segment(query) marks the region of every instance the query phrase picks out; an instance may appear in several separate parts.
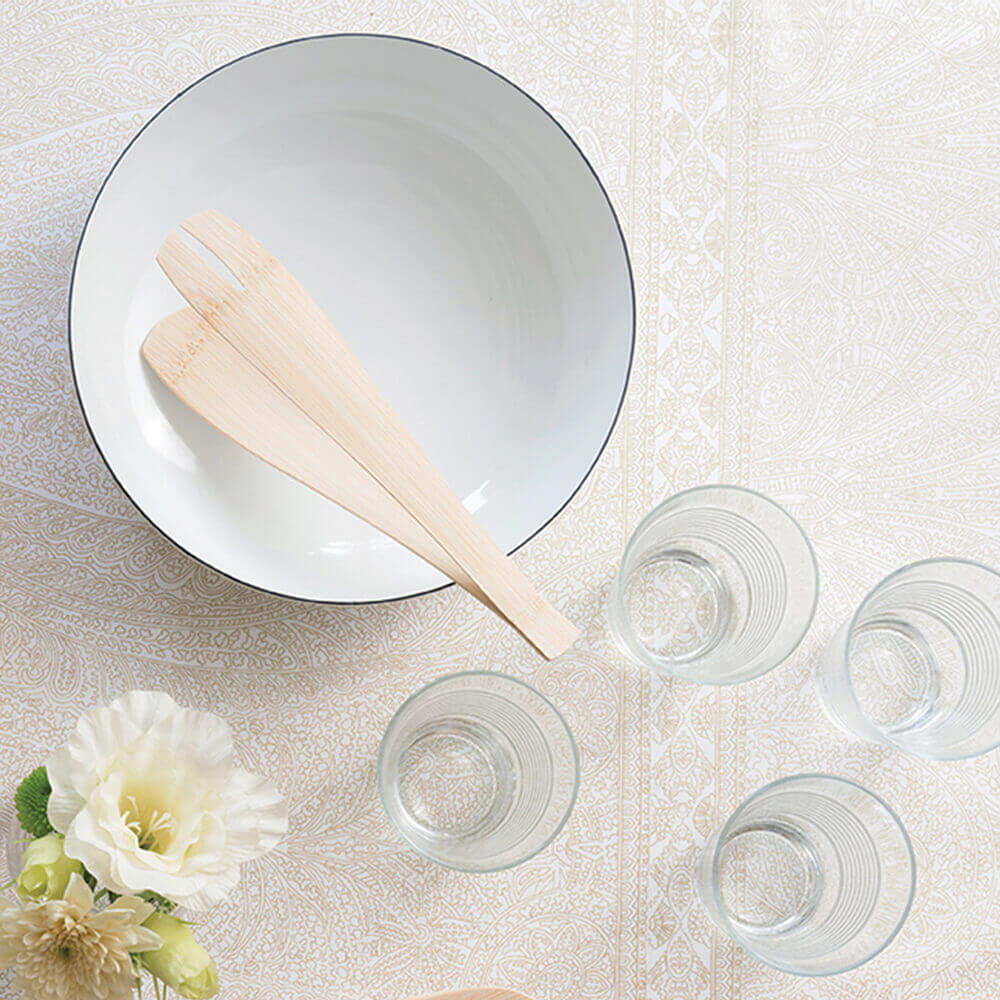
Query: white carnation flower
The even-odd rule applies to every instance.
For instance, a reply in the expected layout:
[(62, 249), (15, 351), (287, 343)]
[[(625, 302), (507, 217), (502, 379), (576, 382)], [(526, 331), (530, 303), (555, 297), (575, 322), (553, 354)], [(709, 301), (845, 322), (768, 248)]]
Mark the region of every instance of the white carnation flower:
[(52, 792), (47, 812), (54, 828), (65, 835), (65, 853), (81, 861), (103, 886), (122, 894), (151, 890), (192, 909), (205, 909), (222, 900), (239, 881), (241, 864), (266, 854), (287, 831), (287, 805), (271, 781), (234, 767), (232, 733), (228, 724), (213, 714), (180, 708), (168, 695), (134, 690), (111, 704), (82, 716), (69, 742), (51, 756), (46, 765)]

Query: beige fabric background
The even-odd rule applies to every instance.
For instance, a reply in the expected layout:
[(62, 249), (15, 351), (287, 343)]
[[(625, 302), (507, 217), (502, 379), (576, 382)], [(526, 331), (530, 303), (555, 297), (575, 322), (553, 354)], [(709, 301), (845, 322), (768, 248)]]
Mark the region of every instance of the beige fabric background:
[[(490, 982), (520, 987), (539, 1000), (633, 1000), (637, 998), (991, 998), (1000, 989), (1000, 764), (995, 756), (953, 766), (923, 763), (840, 737), (818, 712), (809, 677), (818, 649), (871, 583), (905, 560), (948, 552), (1000, 563), (1000, 5), (994, 0), (338, 0), (0, 1), (0, 793), (5, 798), (84, 709), (140, 684), (224, 714), (237, 730), (249, 764), (274, 774), (292, 801), (291, 835), (200, 928), (220, 959), (226, 999), (387, 1000), (444, 986)], [(455, 590), (385, 607), (333, 609), (260, 596), (194, 564), (142, 520), (114, 484), (87, 435), (72, 391), (65, 337), (66, 293), (77, 235), (94, 193), (125, 142), (167, 97), (211, 68), (268, 42), (346, 29), (399, 33), (444, 43), (494, 66), (540, 99), (577, 138), (608, 186), (630, 241), (637, 285), (639, 350), (626, 410), (602, 462), (568, 510), (517, 558), (587, 635), (563, 661), (548, 665)], [(831, 981), (796, 981), (758, 965), (711, 931), (692, 895), (696, 847), (739, 800), (764, 781), (800, 770), (830, 769), (861, 780), (893, 802), (913, 834), (920, 872), (915, 910), (896, 944), (866, 968)], [(767, 491), (799, 515), (818, 548), (822, 588), (817, 619), (798, 654), (772, 674), (735, 690), (713, 691), (652, 679), (623, 661), (608, 642), (604, 593), (627, 533), (652, 504), (676, 489), (720, 478)], [(374, 793), (374, 756), (381, 731), (403, 696), (428, 679), (464, 667), (499, 668), (530, 680), (562, 705), (582, 745), (583, 792), (567, 829), (543, 855), (511, 873), (467, 877), (420, 862), (392, 835)]]

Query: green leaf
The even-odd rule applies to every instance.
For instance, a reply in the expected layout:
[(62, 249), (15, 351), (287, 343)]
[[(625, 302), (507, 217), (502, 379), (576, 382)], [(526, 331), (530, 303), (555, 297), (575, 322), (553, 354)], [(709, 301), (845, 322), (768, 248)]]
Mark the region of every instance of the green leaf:
[(139, 897), (155, 906), (160, 913), (172, 913), (176, 908), (176, 904), (162, 895), (151, 890), (140, 892)]
[(49, 821), (47, 811), (51, 790), (45, 766), (40, 766), (24, 779), (15, 793), (15, 805), (18, 819), (23, 829), (36, 838), (45, 836), (54, 830)]

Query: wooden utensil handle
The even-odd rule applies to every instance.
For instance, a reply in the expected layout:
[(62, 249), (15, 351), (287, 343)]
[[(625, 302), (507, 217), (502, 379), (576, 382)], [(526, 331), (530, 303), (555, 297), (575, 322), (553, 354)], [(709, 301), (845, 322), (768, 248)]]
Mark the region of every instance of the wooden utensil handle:
[[(289, 275), (287, 280), (247, 289), (244, 305), (259, 319), (252, 345), (245, 343), (264, 373), (296, 400), (428, 531), (506, 617), (547, 659), (560, 655), (576, 640), (578, 630), (546, 602), (460, 501), (396, 415), (328, 319)], [(280, 335), (283, 319), (296, 325), (304, 352), (297, 367), (297, 377), (289, 385), (287, 347)], [(217, 318), (224, 333), (236, 327), (222, 306)]]

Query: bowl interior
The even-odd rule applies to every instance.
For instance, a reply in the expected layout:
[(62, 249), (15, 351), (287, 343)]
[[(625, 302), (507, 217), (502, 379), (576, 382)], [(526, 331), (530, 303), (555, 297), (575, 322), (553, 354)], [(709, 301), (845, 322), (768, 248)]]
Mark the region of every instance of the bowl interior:
[(517, 547), (557, 513), (587, 476), (614, 423), (627, 380), (633, 339), (632, 290), (624, 243), (606, 196), (582, 154), (548, 114), (511, 84), (476, 63), (434, 46), (381, 36), (328, 36), (287, 43), (237, 61), (203, 79), (166, 106), (123, 154), (95, 203), (78, 251), (70, 308), (71, 346), (77, 383), (87, 420), (110, 467), (139, 508), (176, 543), (224, 573), (263, 589), (320, 601), (375, 601), (413, 594), (445, 583), (440, 574), (384, 535), (244, 452), (178, 401), (142, 362), (138, 347), (155, 322), (184, 304), (153, 261), (159, 242), (187, 215), (214, 206), (243, 224), (285, 263), (328, 314), (443, 475), (506, 551)]

